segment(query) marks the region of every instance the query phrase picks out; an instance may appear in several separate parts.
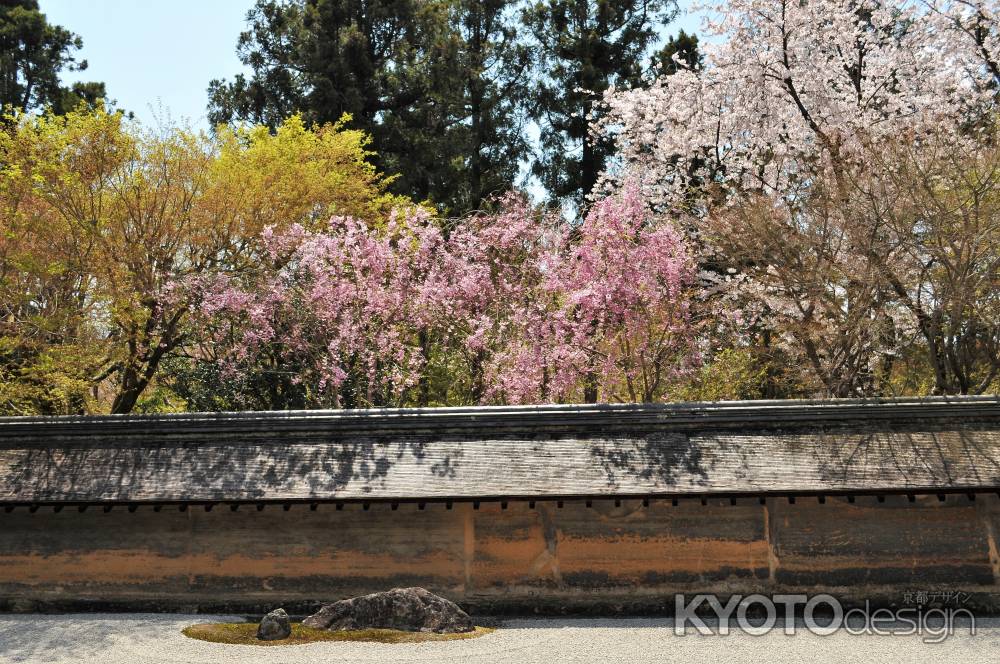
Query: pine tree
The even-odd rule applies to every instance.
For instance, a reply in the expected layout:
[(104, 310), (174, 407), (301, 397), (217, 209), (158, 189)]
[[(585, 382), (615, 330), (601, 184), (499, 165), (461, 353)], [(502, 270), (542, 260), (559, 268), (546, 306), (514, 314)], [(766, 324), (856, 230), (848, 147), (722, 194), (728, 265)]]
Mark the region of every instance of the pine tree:
[(453, 20), (459, 27), (462, 40), (462, 69), (465, 80), (462, 101), (467, 122), (467, 135), (461, 143), (467, 152), (468, 162), (464, 180), (465, 192), (455, 194), (457, 211), (466, 211), (478, 208), (491, 197), (502, 193), (515, 183), (521, 162), (529, 154), (525, 131), (525, 110), (531, 74), (531, 54), (518, 34), (514, 5), (510, 0), (459, 0), (453, 3)]
[(532, 169), (553, 198), (580, 208), (596, 183), (611, 152), (611, 144), (590, 134), (589, 127), (601, 95), (609, 86), (635, 85), (640, 82), (649, 48), (656, 38), (658, 27), (674, 18), (677, 12), (676, 3), (671, 0), (538, 0), (525, 9), (522, 19), (532, 36), (539, 54), (540, 78), (532, 114), (541, 129), (541, 152)]
[(284, 0), (260, 0), (248, 15), (249, 29), (242, 34), (237, 47), (242, 61), (253, 71), (250, 76), (239, 75), (231, 82), (212, 80), (209, 89), (209, 117), (214, 123), (240, 121), (274, 126), (296, 111), (314, 123), (333, 122), (350, 113), (351, 125), (371, 135), (378, 168), (395, 176), (393, 191), (437, 204), (443, 213), (458, 214), (477, 207), (488, 193), (512, 186), (517, 163), (526, 150), (518, 116), (527, 69), (526, 51), (517, 45), (507, 0)]
[(0, 108), (11, 107), (24, 111), (50, 107), (56, 113), (64, 113), (83, 103), (91, 105), (105, 96), (105, 85), (97, 82), (77, 83), (70, 86), (61, 85), (59, 76), (62, 71), (81, 71), (87, 69), (87, 60), (77, 60), (73, 53), (82, 47), (82, 39), (63, 27), (50, 24), (39, 8), (37, 0), (0, 0)]
[(704, 57), (699, 48), (699, 41), (697, 35), (687, 33), (682, 29), (676, 36), (669, 38), (666, 44), (654, 54), (653, 59), (654, 66), (658, 75), (669, 75), (675, 73), (679, 68), (684, 67), (700, 71), (703, 65)]

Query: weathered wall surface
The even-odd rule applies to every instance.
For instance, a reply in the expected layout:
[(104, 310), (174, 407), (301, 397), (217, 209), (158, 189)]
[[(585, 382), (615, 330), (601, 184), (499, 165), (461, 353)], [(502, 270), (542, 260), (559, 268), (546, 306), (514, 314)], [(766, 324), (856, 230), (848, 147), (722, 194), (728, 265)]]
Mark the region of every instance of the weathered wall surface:
[(967, 495), (932, 496), (841, 497), (768, 498), (763, 505), (755, 498), (700, 500), (615, 500), (522, 502), (455, 503), (450, 510), (442, 503), (389, 505), (321, 504), (314, 512), (306, 505), (238, 509), (164, 506), (158, 513), (146, 505), (136, 510), (67, 507), (56, 513), (51, 507), (0, 512), (0, 610), (106, 608), (181, 610), (258, 610), (280, 604), (306, 612), (319, 602), (402, 585), (421, 585), (482, 612), (655, 611), (672, 609), (674, 593), (828, 592), (847, 600), (902, 604), (904, 592), (940, 590), (970, 594), (969, 604), (996, 610), (1000, 596), (1000, 562), (997, 552), (1000, 512), (997, 495), (981, 493), (973, 501)]

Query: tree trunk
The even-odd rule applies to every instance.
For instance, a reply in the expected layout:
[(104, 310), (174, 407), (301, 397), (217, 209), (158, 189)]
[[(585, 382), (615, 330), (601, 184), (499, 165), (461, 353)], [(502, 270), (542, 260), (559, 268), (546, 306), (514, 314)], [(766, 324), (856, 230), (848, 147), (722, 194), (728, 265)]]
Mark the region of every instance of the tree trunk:
[(418, 407), (427, 407), (430, 401), (430, 382), (428, 374), (428, 367), (430, 363), (430, 342), (429, 335), (426, 328), (420, 330), (418, 337), (423, 364), (423, 368), (420, 376), (418, 380)]
[[(469, 89), (472, 132), (474, 139), (470, 156), (470, 197), (469, 204), (472, 209), (477, 209), (481, 206), (485, 193), (483, 189), (483, 159), (482, 152), (485, 141), (485, 126), (482, 118), (484, 107), (484, 84), (482, 77), (484, 69), (483, 38), (483, 17), (478, 8), (471, 9), (470, 26), (470, 50), (475, 66), (470, 67)], [(478, 6), (473, 2), (473, 7)]]
[[(603, 164), (594, 144), (594, 139), (588, 131), (583, 138), (581, 165), (581, 206), (585, 204), (586, 198), (593, 190), (597, 182), (599, 174), (603, 168)], [(592, 103), (588, 101), (585, 105), (584, 110), (585, 117), (589, 117), (592, 107)]]
[(596, 372), (592, 370), (587, 372), (584, 381), (584, 402), (588, 404), (596, 404), (598, 401), (598, 384)]

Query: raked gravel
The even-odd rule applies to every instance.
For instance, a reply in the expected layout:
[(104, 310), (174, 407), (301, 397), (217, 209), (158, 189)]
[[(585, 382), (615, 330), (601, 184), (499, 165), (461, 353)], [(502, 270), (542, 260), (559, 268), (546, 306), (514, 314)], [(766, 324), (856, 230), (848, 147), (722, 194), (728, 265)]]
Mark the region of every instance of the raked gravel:
[(727, 636), (675, 635), (670, 619), (539, 619), (507, 621), (497, 632), (472, 640), (417, 644), (327, 643), (281, 647), (263, 647), (214, 644), (188, 639), (179, 632), (185, 626), (200, 622), (232, 622), (240, 619), (232, 616), (140, 614), (89, 614), (85, 615), (0, 615), (0, 663), (128, 664), (159, 663), (223, 664), (380, 663), (426, 662), (541, 664), (626, 662), (630, 663), (699, 662), (755, 662), (918, 663), (995, 662), (1000, 660), (1000, 619), (979, 619), (975, 637), (965, 627), (940, 644), (924, 644), (919, 636), (853, 636), (843, 632), (821, 638), (802, 629), (790, 637), (779, 630), (757, 637), (734, 631)]

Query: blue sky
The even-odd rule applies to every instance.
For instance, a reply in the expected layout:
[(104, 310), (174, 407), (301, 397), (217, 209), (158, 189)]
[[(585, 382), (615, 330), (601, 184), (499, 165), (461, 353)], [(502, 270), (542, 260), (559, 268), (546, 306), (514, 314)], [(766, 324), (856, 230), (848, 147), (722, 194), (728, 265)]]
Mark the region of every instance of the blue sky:
[[(106, 83), (109, 96), (118, 101), (119, 106), (133, 112), (145, 124), (156, 124), (159, 119), (189, 120), (194, 126), (206, 127), (207, 83), (214, 78), (229, 78), (243, 69), (236, 56), (235, 45), (254, 0), (40, 0), (40, 6), (51, 21), (82, 36), (84, 46), (78, 55), (90, 63), (87, 71), (64, 76), (65, 80), (98, 80)], [(698, 29), (695, 17), (685, 17), (665, 29), (669, 35), (682, 28), (690, 32)], [(682, 7), (689, 4), (689, 0), (681, 0)]]
[(234, 49), (252, 0), (39, 0), (40, 7), (50, 20), (82, 36), (84, 47), (77, 55), (89, 62), (88, 71), (66, 75), (65, 80), (100, 80), (106, 83), (109, 96), (117, 100), (120, 106), (135, 113), (143, 123), (155, 123), (159, 117), (168, 115), (177, 120), (186, 118), (196, 126), (206, 126), (207, 83), (214, 78), (230, 77), (243, 69)]

